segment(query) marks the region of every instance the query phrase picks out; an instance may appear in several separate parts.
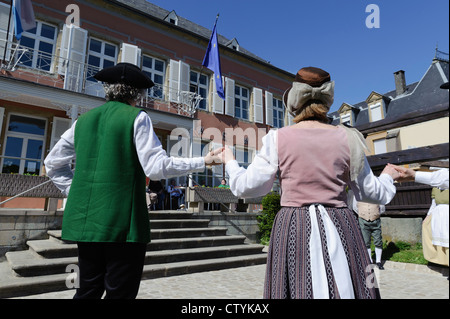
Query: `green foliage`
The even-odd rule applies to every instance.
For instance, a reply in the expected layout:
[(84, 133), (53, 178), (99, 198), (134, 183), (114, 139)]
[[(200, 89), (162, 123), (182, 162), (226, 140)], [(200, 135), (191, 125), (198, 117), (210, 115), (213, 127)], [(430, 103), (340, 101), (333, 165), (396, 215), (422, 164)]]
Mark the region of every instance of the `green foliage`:
[(281, 196), (277, 193), (270, 193), (262, 199), (262, 203), (263, 209), (262, 214), (258, 217), (260, 234), (261, 238), (261, 243), (267, 245), (269, 242), (274, 220), (277, 213), (280, 211), (281, 207), (280, 200), (281, 202)]
[(424, 258), (422, 244), (420, 243), (413, 244), (405, 242), (400, 241), (396, 242), (383, 242), (383, 259), (398, 262), (427, 265), (428, 261)]

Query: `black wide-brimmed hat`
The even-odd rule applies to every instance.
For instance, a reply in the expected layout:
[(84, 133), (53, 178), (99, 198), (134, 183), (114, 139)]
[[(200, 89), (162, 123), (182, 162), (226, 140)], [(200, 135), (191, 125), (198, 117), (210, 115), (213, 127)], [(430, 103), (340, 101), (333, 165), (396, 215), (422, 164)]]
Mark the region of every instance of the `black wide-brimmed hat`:
[(439, 87), (442, 89), (449, 89), (449, 82), (447, 82), (443, 84)]
[(153, 81), (142, 71), (136, 66), (132, 64), (128, 63), (120, 63), (115, 66), (103, 69), (93, 77), (99, 81), (104, 82), (110, 84), (125, 84), (134, 87), (138, 89), (146, 89), (151, 88), (155, 85)]

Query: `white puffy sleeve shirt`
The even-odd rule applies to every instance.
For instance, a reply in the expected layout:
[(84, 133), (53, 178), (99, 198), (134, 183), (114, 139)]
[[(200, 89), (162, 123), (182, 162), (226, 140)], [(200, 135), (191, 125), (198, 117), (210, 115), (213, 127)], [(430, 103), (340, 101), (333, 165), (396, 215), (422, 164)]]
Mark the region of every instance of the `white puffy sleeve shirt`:
[[(145, 112), (141, 112), (134, 122), (134, 141), (140, 163), (147, 177), (153, 180), (160, 180), (183, 175), (193, 172), (202, 172), (205, 168), (205, 163), (203, 158), (194, 158), (190, 159), (169, 157), (163, 148), (153, 129), (153, 125), (151, 119)], [(58, 188), (66, 195), (68, 195), (73, 177), (73, 172), (71, 168), (72, 161), (76, 159), (74, 144), (75, 129), (76, 123), (68, 131), (63, 134), (60, 140), (51, 151), (45, 160), (45, 165), (47, 174)]]

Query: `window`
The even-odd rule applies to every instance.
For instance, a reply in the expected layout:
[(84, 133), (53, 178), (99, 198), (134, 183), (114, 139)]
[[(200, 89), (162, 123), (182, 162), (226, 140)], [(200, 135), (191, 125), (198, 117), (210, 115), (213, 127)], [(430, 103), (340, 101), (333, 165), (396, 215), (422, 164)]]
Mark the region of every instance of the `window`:
[(352, 114), (349, 113), (341, 115), (341, 124), (348, 124), (350, 127), (352, 123), (351, 122), (351, 115)]
[(19, 62), (21, 65), (49, 72), (51, 69), (54, 52), (55, 48), (57, 33), (56, 27), (37, 21), (37, 25), (34, 29), (24, 32), (20, 41), (20, 45), (29, 49), (30, 50), (20, 57)]
[(283, 128), (284, 126), (284, 121), (285, 113), (283, 104), (282, 100), (274, 98), (273, 99), (273, 126), (277, 128)]
[(250, 165), (252, 160), (253, 160), (253, 151), (248, 149), (247, 147), (243, 148), (235, 148), (235, 157), (238, 162), (242, 167), (246, 168)]
[(117, 60), (118, 48), (117, 46), (92, 38), (91, 38), (89, 43), (88, 60), (88, 75), (87, 80), (93, 82), (98, 82), (94, 77), (94, 75), (104, 68), (111, 67), (115, 65)]
[(43, 153), (45, 141), (46, 124), (46, 120), (42, 119), (11, 114), (9, 120), (9, 124), (6, 132), (4, 153), (2, 159), (2, 173), (35, 174), (40, 175), (43, 159)]
[(374, 140), (373, 142), (374, 146), (374, 155), (381, 154), (387, 153), (387, 148), (386, 139), (383, 138), (383, 139)]
[(165, 62), (161, 60), (148, 56), (144, 55), (143, 60), (143, 71), (151, 78), (155, 85), (149, 92), (149, 96), (160, 99), (162, 99), (164, 92), (163, 88), (164, 82), (165, 66)]
[(207, 110), (208, 106), (207, 100), (208, 94), (208, 83), (209, 83), (207, 75), (201, 74), (199, 72), (191, 71), (190, 74), (190, 92), (196, 93), (200, 95), (203, 99), (199, 104), (199, 108), (203, 110)]
[(379, 103), (374, 105), (373, 105), (368, 108), (370, 108), (370, 112), (371, 122), (373, 122), (378, 121), (383, 119), (382, 112), (381, 104)]
[(249, 120), (249, 90), (246, 88), (236, 85), (235, 88), (235, 117), (238, 118), (242, 119)]

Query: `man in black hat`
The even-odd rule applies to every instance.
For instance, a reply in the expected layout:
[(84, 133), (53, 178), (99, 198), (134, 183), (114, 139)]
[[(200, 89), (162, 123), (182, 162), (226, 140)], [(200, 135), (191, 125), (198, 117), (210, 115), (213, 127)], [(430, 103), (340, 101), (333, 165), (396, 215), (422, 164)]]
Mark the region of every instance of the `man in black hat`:
[[(154, 83), (137, 67), (131, 64), (122, 63), (98, 73), (94, 78), (105, 83), (107, 103), (81, 116), (70, 130), (66, 132), (45, 160), (47, 174), (61, 191), (68, 195), (63, 221), (62, 239), (78, 243), (80, 287), (76, 291), (75, 299), (101, 298), (106, 291), (106, 299), (136, 299), (141, 279), (147, 245), (150, 241), (150, 229), (145, 190), (146, 186), (146, 176), (153, 180), (160, 180), (204, 170), (206, 164), (220, 164), (220, 160), (213, 151), (204, 158), (182, 159), (168, 157), (155, 134), (150, 117), (143, 110), (133, 107), (147, 89), (153, 87)], [(76, 159), (75, 172), (71, 171), (71, 162)]]

